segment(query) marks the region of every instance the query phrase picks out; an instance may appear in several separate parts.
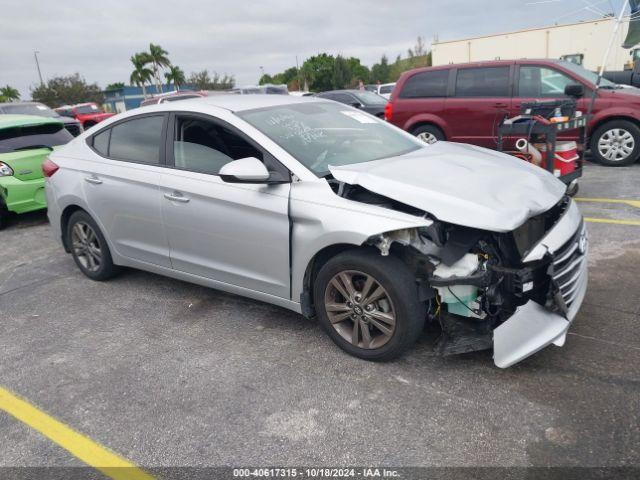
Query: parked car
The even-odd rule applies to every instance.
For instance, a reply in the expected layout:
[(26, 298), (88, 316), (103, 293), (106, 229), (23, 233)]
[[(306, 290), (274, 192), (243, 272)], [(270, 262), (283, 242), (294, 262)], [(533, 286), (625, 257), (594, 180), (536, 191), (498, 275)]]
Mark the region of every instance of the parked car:
[(276, 304), (308, 316), (315, 316), (336, 344), (352, 355), (371, 360), (388, 360), (406, 351), (422, 332), (426, 318), (441, 322), (446, 332), (438, 351), (452, 353), (493, 347), (495, 364), (506, 368), (552, 343), (561, 345), (585, 295), (587, 283), (587, 237), (578, 207), (565, 193), (565, 186), (548, 172), (508, 155), (474, 146), (442, 142), (430, 146), (384, 121), (350, 107), (313, 97), (301, 98), (281, 95), (211, 96), (198, 102), (168, 103), (123, 113), (100, 124), (49, 156), (44, 166), (51, 227), (87, 278), (106, 281), (126, 265)]
[(197, 98), (207, 96), (203, 93), (192, 91), (178, 91), (176, 92), (171, 92), (163, 94), (154, 95), (153, 97), (143, 100), (140, 105), (141, 107), (144, 106), (163, 103), (176, 101)]
[(376, 93), (381, 96), (388, 100), (389, 100), (392, 92), (396, 84), (395, 82), (392, 83), (387, 83), (378, 85), (377, 84), (375, 93)]
[(381, 118), (384, 118), (384, 111), (387, 100), (379, 95), (365, 90), (335, 90), (316, 94), (318, 97), (333, 100), (354, 107)]
[(62, 122), (54, 118), (47, 117), (10, 114), (1, 114), (0, 119), (0, 229), (6, 225), (10, 213), (20, 214), (46, 208), (43, 173), (41, 165), (45, 157), (51, 153), (53, 147), (62, 145), (73, 139), (72, 135), (66, 130)]
[(81, 123), (76, 119), (60, 115), (49, 107), (39, 102), (10, 102), (6, 103), (0, 103), (0, 114), (9, 114), (32, 115), (53, 118), (62, 122), (67, 130), (74, 136), (78, 136), (83, 130)]
[[(520, 113), (522, 103), (538, 100), (567, 99), (569, 91), (576, 99), (578, 110), (587, 113), (597, 75), (572, 62), (557, 60), (516, 60), (483, 62), (416, 69), (403, 73), (398, 81), (386, 110), (387, 120), (430, 143), (443, 139), (495, 148), (497, 126), (504, 116), (514, 116)], [(588, 128), (589, 144), (593, 157), (603, 165), (617, 166), (628, 165), (636, 161), (640, 155), (640, 90), (625, 88), (603, 79), (597, 95)], [(573, 131), (559, 137), (566, 140), (577, 140)]]
[(84, 103), (73, 105), (69, 105), (53, 109), (58, 113), (63, 116), (77, 119), (82, 125), (85, 130), (100, 122), (116, 114), (113, 113), (105, 112), (95, 103), (90, 102), (88, 103)]
[(246, 95), (247, 94), (271, 94), (288, 95), (288, 89), (286, 84), (279, 85), (269, 84), (265, 84), (263, 85), (258, 85), (238, 87), (231, 89), (229, 93)]

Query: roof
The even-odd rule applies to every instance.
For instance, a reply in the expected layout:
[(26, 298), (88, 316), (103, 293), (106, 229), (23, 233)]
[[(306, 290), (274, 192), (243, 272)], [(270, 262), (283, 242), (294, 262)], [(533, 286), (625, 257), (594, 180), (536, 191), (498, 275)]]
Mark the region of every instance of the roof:
[(63, 124), (60, 120), (54, 118), (29, 115), (9, 114), (0, 114), (0, 129), (4, 129), (9, 128), (25, 126), (49, 124)]
[(6, 106), (25, 105), (44, 105), (40, 102), (30, 101), (20, 101), (16, 102), (0, 102), (0, 107)]
[(251, 94), (245, 95), (229, 94), (217, 95), (193, 99), (182, 100), (179, 102), (164, 103), (140, 108), (149, 109), (153, 108), (157, 110), (179, 110), (190, 103), (205, 104), (235, 112), (260, 108), (271, 107), (292, 104), (316, 102), (326, 100), (315, 97), (301, 97), (289, 95), (265, 94)]

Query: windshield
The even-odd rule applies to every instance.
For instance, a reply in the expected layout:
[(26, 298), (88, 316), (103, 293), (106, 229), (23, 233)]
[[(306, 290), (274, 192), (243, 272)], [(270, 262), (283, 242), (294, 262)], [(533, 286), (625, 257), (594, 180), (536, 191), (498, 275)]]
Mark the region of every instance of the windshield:
[(361, 163), (400, 155), (425, 147), (424, 143), (398, 130), (384, 121), (360, 111), (332, 102), (312, 102), (285, 105), (238, 112), (237, 115), (262, 132), (275, 142), (318, 176), (326, 176), (329, 172), (328, 167)]
[[(598, 77), (597, 73), (590, 71), (586, 69), (581, 66), (571, 62), (565, 61), (559, 61), (558, 64), (585, 80), (595, 85)], [(617, 88), (616, 84), (602, 77), (600, 84), (600, 88)]]
[(352, 92), (363, 104), (368, 105), (378, 105), (376, 104), (385, 105), (388, 100), (375, 93), (364, 90), (362, 91), (356, 91)]
[(18, 114), (33, 115), (47, 117), (58, 117), (59, 115), (48, 107), (42, 104), (21, 104), (17, 103), (12, 105), (6, 105), (2, 107), (3, 112), (7, 114)]
[(74, 138), (66, 129), (62, 124), (52, 123), (53, 124), (35, 125), (31, 125), (19, 127), (13, 127), (0, 130), (0, 153), (6, 153), (14, 151), (34, 148), (51, 147), (65, 144)]
[(84, 105), (76, 107), (76, 112), (79, 114), (85, 114), (98, 113), (102, 111), (94, 104), (88, 104), (90, 105)]

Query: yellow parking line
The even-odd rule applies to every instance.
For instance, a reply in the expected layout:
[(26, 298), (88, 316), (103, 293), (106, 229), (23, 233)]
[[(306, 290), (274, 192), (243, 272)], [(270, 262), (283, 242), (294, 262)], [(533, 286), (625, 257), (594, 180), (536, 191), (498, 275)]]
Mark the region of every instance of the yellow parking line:
[(6, 412), (51, 440), (85, 463), (101, 472), (105, 475), (115, 480), (153, 480), (152, 476), (128, 461), (67, 426), (0, 386), (0, 409)]
[(608, 203), (626, 204), (633, 207), (640, 208), (640, 200), (620, 199), (598, 198), (578, 197), (573, 199), (580, 202)]
[(621, 219), (623, 220), (604, 218), (595, 218), (585, 217), (584, 220), (588, 222), (599, 223), (616, 224), (623, 225), (640, 226), (640, 220), (627, 220)]

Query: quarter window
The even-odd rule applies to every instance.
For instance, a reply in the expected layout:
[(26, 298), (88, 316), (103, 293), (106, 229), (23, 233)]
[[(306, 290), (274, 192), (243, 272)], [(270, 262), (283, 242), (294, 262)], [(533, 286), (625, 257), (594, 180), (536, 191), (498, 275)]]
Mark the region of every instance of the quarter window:
[(100, 154), (108, 158), (109, 137), (110, 138), (111, 129), (107, 129), (97, 134), (93, 138), (93, 148)]
[(510, 67), (504, 67), (460, 68), (457, 72), (455, 96), (459, 97), (505, 97), (509, 96), (509, 73)]
[(401, 98), (415, 98), (442, 97), (446, 96), (449, 74), (449, 70), (435, 70), (433, 71), (427, 71), (415, 74), (406, 80), (400, 94)]
[(255, 157), (263, 161), (262, 152), (255, 148), (240, 136), (228, 128), (219, 124), (202, 118), (183, 116), (177, 116), (175, 123), (174, 148), (174, 163), (175, 167), (186, 170), (210, 174), (218, 174), (221, 167), (234, 160), (249, 157)]
[(109, 145), (109, 157), (117, 159), (156, 165), (160, 163), (160, 150), (164, 117), (162, 116), (148, 116), (137, 118), (120, 123), (111, 128), (111, 135)]
[(564, 96), (565, 86), (577, 83), (572, 78), (554, 69), (537, 66), (521, 66), (519, 76), (519, 97), (560, 97)]

